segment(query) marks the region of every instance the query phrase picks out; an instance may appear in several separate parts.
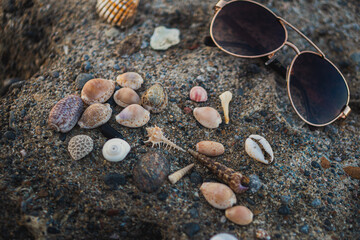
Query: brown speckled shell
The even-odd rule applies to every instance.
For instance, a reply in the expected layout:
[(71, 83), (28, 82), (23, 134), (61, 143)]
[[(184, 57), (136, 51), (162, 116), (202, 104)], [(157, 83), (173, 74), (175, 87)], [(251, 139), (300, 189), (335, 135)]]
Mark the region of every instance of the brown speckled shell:
[(153, 113), (158, 113), (164, 110), (166, 107), (168, 103), (168, 97), (166, 91), (162, 85), (158, 83), (156, 83), (156, 84), (149, 88), (143, 95), (141, 99), (141, 105), (146, 109)]
[(93, 141), (90, 136), (84, 135), (78, 135), (70, 139), (68, 146), (68, 150), (71, 156), (74, 160), (78, 160), (84, 157), (90, 153), (93, 149)]
[(196, 151), (207, 156), (218, 156), (223, 154), (225, 150), (224, 146), (220, 143), (212, 141), (201, 141), (196, 144)]
[(83, 111), (83, 103), (80, 97), (76, 95), (70, 95), (57, 102), (55, 106), (51, 109), (48, 120), (48, 124), (50, 128), (56, 131), (64, 133), (68, 132), (75, 126)]
[(92, 79), (85, 84), (81, 92), (81, 98), (86, 104), (90, 105), (96, 103), (103, 103), (107, 101), (112, 95), (114, 93), (115, 87), (115, 82), (110, 80), (102, 79)]
[(90, 105), (84, 112), (80, 120), (79, 119), (78, 125), (82, 128), (88, 129), (92, 129), (102, 125), (106, 123), (110, 118), (112, 113), (112, 108), (111, 110), (110, 104), (106, 103), (106, 104), (95, 103), (95, 104)]

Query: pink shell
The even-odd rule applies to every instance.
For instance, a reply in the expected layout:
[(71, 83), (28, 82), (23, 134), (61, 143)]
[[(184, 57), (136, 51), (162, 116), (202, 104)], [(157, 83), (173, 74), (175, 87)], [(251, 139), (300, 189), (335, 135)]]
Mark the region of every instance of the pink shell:
[(208, 97), (207, 98), (207, 93), (205, 89), (199, 86), (195, 86), (197, 87), (193, 87), (190, 92), (190, 98), (192, 101), (199, 102), (203, 102), (207, 101)]
[(83, 103), (80, 97), (76, 95), (71, 95), (64, 98), (55, 104), (55, 106), (51, 109), (48, 120), (48, 124), (50, 128), (55, 130), (55, 131), (64, 133), (68, 132), (75, 126), (83, 111)]

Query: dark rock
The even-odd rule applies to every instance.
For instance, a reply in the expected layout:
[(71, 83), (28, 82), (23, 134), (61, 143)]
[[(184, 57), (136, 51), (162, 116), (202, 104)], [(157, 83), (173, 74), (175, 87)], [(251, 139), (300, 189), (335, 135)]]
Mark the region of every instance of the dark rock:
[(191, 218), (199, 218), (199, 214), (197, 209), (194, 207), (189, 210), (189, 215), (190, 213)]
[(126, 183), (126, 179), (124, 175), (116, 173), (110, 173), (106, 175), (104, 180), (105, 184), (115, 190), (116, 189), (117, 189), (119, 185), (125, 185)]
[(113, 138), (117, 138), (124, 139), (123, 135), (120, 133), (110, 125), (107, 122), (99, 127), (100, 131), (105, 137), (109, 139)]
[(301, 233), (308, 234), (309, 232), (309, 226), (306, 224), (305, 224), (299, 228), (299, 230)]
[(202, 184), (203, 180), (200, 174), (199, 173), (194, 171), (194, 172), (191, 173), (190, 177), (190, 181), (195, 184)]
[(312, 161), (311, 164), (312, 167), (316, 168), (321, 169), (321, 165), (317, 162), (316, 161)]
[(115, 64), (114, 67), (115, 70), (120, 70), (121, 69), (119, 65), (117, 64)]
[(141, 35), (135, 33), (128, 36), (117, 45), (117, 52), (120, 56), (125, 55), (130, 55), (134, 53), (139, 51), (142, 43), (142, 40)]
[(305, 176), (310, 176), (311, 173), (309, 172), (311, 171), (305, 170), (304, 173)]
[(15, 140), (16, 138), (16, 136), (14, 132), (12, 131), (6, 131), (4, 135), (5, 136), (7, 140)]
[(63, 143), (66, 139), (67, 134), (65, 133), (60, 133), (59, 138)]
[(58, 71), (53, 71), (52, 74), (53, 79), (54, 78), (58, 78), (60, 74), (59, 73)]
[(59, 231), (57, 228), (49, 226), (47, 229), (47, 233), (52, 234), (56, 234), (60, 233), (60, 229)]
[(166, 192), (161, 192), (157, 194), (157, 198), (161, 201), (165, 201), (167, 199), (168, 195)]
[(246, 198), (246, 201), (251, 205), (256, 205), (255, 201), (249, 198)]
[(185, 223), (183, 230), (187, 235), (187, 236), (191, 238), (192, 237), (197, 233), (200, 231), (200, 227), (199, 224), (195, 223), (187, 223), (186, 225)]
[(83, 66), (83, 67), (85, 71), (89, 71), (92, 67), (91, 68), (91, 63), (88, 61), (86, 61)]
[(253, 174), (249, 176), (250, 181), (249, 184), (249, 188), (248, 192), (251, 193), (255, 193), (261, 188), (262, 184), (262, 183), (258, 176), (254, 174)]
[(311, 202), (311, 206), (315, 207), (319, 207), (321, 204), (321, 200), (319, 199), (315, 199)]
[(94, 76), (91, 74), (84, 73), (80, 73), (76, 78), (75, 82), (77, 90), (78, 89), (82, 89), (83, 87), (86, 83), (87, 82), (92, 79), (94, 79)]
[(278, 213), (285, 216), (287, 215), (291, 215), (289, 214), (291, 213), (289, 207), (287, 205), (283, 205), (278, 209)]

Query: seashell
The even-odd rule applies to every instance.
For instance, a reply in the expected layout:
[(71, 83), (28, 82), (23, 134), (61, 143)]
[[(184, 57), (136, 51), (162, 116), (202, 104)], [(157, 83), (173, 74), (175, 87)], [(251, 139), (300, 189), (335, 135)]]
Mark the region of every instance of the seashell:
[(127, 72), (120, 75), (118, 75), (116, 82), (122, 87), (126, 87), (136, 90), (140, 88), (143, 82), (143, 79), (138, 73), (134, 72)]
[(224, 113), (225, 123), (228, 124), (229, 122), (229, 104), (232, 99), (232, 93), (228, 91), (227, 91), (223, 93), (219, 96)]
[(247, 190), (249, 182), (249, 178), (234, 170), (225, 166), (223, 164), (216, 162), (210, 158), (209, 158), (204, 155), (192, 150), (193, 149), (188, 149), (188, 152), (214, 173), (217, 177), (225, 183), (236, 193), (241, 193)]
[(163, 26), (158, 26), (160, 27), (155, 28), (153, 35), (151, 36), (150, 43), (151, 48), (155, 50), (166, 50), (172, 46), (178, 44), (180, 41), (180, 32), (178, 29), (174, 28), (167, 28)]
[(124, 126), (135, 128), (140, 127), (146, 124), (150, 119), (150, 112), (145, 109), (139, 105), (137, 104), (132, 104), (127, 107), (120, 112), (116, 117), (116, 121), (120, 124)]
[(220, 143), (212, 141), (202, 141), (196, 144), (196, 151), (207, 156), (218, 156), (223, 154), (225, 150), (224, 146)]
[(225, 216), (231, 221), (239, 225), (246, 225), (250, 224), (253, 220), (253, 213), (247, 207), (243, 206), (237, 206), (230, 208), (225, 211)]
[(112, 95), (115, 89), (115, 82), (110, 80), (102, 79), (92, 79), (87, 82), (84, 86), (81, 92), (81, 97), (84, 102), (89, 105), (96, 103), (103, 103), (107, 101)]
[(99, 127), (100, 132), (104, 135), (102, 136), (104, 136), (109, 139), (115, 138), (119, 138), (123, 139), (124, 138), (122, 134), (115, 129), (110, 125), (107, 123), (104, 124)]
[(208, 98), (206, 90), (200, 86), (196, 86), (192, 88), (190, 92), (190, 98), (192, 101), (199, 102), (203, 102), (207, 101)]
[(122, 107), (126, 107), (132, 104), (140, 104), (140, 98), (139, 96), (133, 89), (125, 87), (126, 88), (122, 88), (116, 91), (113, 97), (114, 97), (114, 101), (117, 102), (115, 103)]
[(84, 112), (78, 123), (78, 124), (81, 128), (88, 129), (92, 129), (102, 125), (109, 121), (110, 118), (112, 113), (112, 108), (111, 110), (110, 104), (106, 103), (106, 104), (95, 103), (95, 104), (90, 105)]
[(265, 164), (269, 164), (273, 161), (274, 157), (274, 155), (271, 147), (267, 140), (263, 137), (258, 135), (250, 135), (245, 142), (245, 150), (250, 157)]
[(157, 83), (156, 84), (150, 87), (143, 95), (141, 99), (141, 105), (146, 109), (154, 113), (158, 113), (164, 110), (166, 107), (168, 103), (168, 97), (166, 92), (164, 88), (161, 84)]
[(193, 163), (175, 172), (168, 176), (169, 181), (173, 184), (174, 184), (178, 181), (184, 176), (193, 168), (194, 164), (195, 163)]
[(269, 233), (262, 229), (257, 229), (256, 232), (256, 238), (262, 240), (271, 240), (271, 235), (270, 237)]
[(198, 107), (200, 108), (195, 108), (193, 112), (194, 116), (199, 123), (203, 126), (209, 128), (217, 128), (222, 121), (219, 113), (218, 112), (218, 111), (211, 107)]
[(348, 166), (346, 167), (344, 167), (343, 170), (350, 176), (355, 179), (356, 179), (360, 180), (360, 167)]
[(211, 206), (212, 206), (218, 209), (226, 209), (232, 207), (237, 201), (235, 194), (227, 185), (221, 183), (207, 182), (206, 182), (201, 185), (200, 189), (205, 198)]
[(109, 24), (118, 26), (123, 28), (128, 27), (132, 25), (135, 19), (137, 8), (139, 4), (139, 0), (97, 0), (96, 11), (100, 17), (107, 21)]
[(143, 143), (151, 142), (153, 147), (157, 145), (160, 147), (161, 143), (165, 144), (167, 146), (172, 147), (178, 150), (185, 152), (185, 150), (178, 146), (174, 143), (167, 139), (163, 134), (162, 129), (158, 127), (155, 124), (155, 127), (147, 128), (146, 129), (148, 133), (149, 140), (148, 140)]
[(83, 103), (80, 97), (76, 95), (71, 95), (64, 98), (55, 104), (55, 106), (51, 109), (48, 120), (48, 124), (50, 128), (56, 130), (54, 131), (65, 133), (70, 131), (76, 124), (82, 113), (83, 109)]
[(79, 160), (89, 154), (93, 149), (93, 142), (92, 138), (86, 135), (78, 135), (71, 138), (68, 145), (68, 150), (71, 156), (74, 160)]
[(236, 237), (230, 234), (226, 233), (220, 233), (215, 235), (209, 240), (239, 240)]
[(130, 151), (131, 148), (129, 144), (125, 141), (119, 138), (114, 138), (109, 140), (104, 144), (104, 145), (102, 149), (102, 153), (105, 159), (112, 162), (118, 162), (123, 160), (127, 155)]

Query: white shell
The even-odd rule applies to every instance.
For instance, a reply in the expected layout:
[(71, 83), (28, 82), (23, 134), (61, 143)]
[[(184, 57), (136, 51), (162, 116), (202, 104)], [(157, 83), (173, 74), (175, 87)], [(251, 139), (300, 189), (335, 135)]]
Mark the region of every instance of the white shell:
[(223, 93), (219, 96), (224, 113), (225, 123), (228, 124), (230, 119), (229, 118), (229, 104), (232, 99), (232, 93), (228, 91), (227, 91)]
[(274, 156), (273, 151), (270, 145), (267, 140), (263, 137), (259, 135), (250, 135), (245, 142), (245, 150), (250, 157), (256, 160), (265, 164), (269, 164), (274, 160)]
[(209, 240), (239, 240), (236, 237), (230, 234), (226, 233), (220, 233), (215, 235)]
[(205, 198), (208, 202), (209, 204), (218, 209), (226, 209), (232, 207), (237, 201), (235, 194), (227, 185), (221, 183), (207, 182), (206, 182), (201, 185), (200, 189)]
[(172, 46), (178, 44), (180, 41), (180, 32), (178, 29), (174, 28), (167, 28), (163, 26), (160, 26), (156, 28), (150, 40), (150, 46), (155, 50), (166, 50)]
[(191, 170), (194, 165), (194, 163), (191, 164), (175, 172), (168, 176), (169, 181), (173, 184), (174, 184), (182, 178), (185, 174)]
[(129, 152), (131, 148), (129, 144), (125, 141), (121, 139), (117, 138), (115, 138), (108, 140), (104, 145), (102, 151), (104, 158), (109, 161), (114, 162), (118, 162), (122, 160), (126, 157)]

